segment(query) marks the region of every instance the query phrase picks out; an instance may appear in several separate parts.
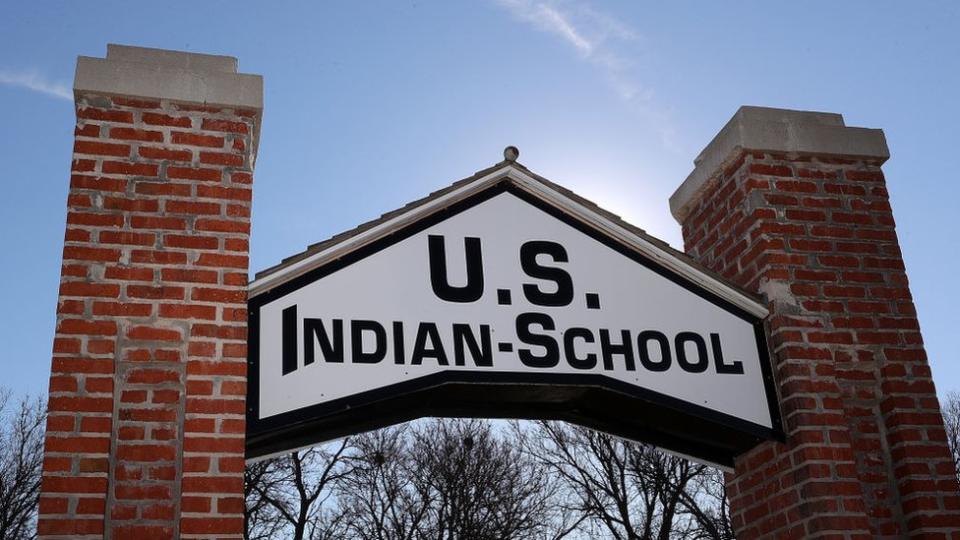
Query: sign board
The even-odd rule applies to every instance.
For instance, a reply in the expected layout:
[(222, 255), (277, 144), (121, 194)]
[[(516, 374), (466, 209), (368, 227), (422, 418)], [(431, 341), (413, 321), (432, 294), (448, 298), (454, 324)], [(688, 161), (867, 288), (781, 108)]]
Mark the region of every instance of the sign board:
[(426, 415), (565, 419), (648, 442), (716, 463), (730, 464), (733, 454), (779, 432), (779, 421), (770, 385), (767, 354), (760, 318), (675, 273), (507, 179), (475, 194), (251, 298), (249, 451), (252, 457)]

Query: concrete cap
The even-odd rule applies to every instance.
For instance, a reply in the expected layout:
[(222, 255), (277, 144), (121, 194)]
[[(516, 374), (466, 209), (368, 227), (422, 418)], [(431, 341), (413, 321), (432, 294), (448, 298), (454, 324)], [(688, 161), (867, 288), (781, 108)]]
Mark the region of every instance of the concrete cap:
[(890, 157), (883, 130), (851, 127), (845, 126), (842, 114), (815, 112), (747, 106), (743, 106), (694, 160), (695, 168), (670, 198), (670, 210), (677, 221), (682, 223), (691, 208), (699, 199), (712, 179), (716, 177), (729, 162), (737, 158), (742, 151), (757, 151), (789, 154), (878, 159), (882, 162)]
[(78, 57), (73, 93), (94, 93), (137, 98), (166, 99), (182, 102), (258, 110), (263, 110), (263, 81), (260, 75), (237, 73), (237, 59), (230, 57), (109, 44), (106, 58)]
[(150, 48), (112, 44), (108, 44), (106, 59), (121, 62), (147, 63), (200, 72), (211, 71), (227, 73), (238, 73), (238, 62), (236, 58), (228, 56), (214, 55)]

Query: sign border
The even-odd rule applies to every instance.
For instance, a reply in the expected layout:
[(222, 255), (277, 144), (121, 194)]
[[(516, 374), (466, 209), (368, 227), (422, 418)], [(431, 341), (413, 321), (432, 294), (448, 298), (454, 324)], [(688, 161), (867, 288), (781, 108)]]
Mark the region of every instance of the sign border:
[[(545, 385), (602, 390), (644, 401), (662, 413), (678, 412), (685, 417), (702, 419), (723, 429), (733, 430), (744, 436), (734, 446), (746, 449), (763, 440), (785, 440), (767, 343), (764, 320), (663, 266), (522, 188), (508, 175), (490, 186), (351, 252), (256, 295), (248, 300), (247, 458), (252, 458), (278, 452), (278, 446), (287, 447), (292, 439), (302, 446), (425, 416), (468, 416), (469, 411), (435, 405), (423, 394), (447, 386), (462, 388), (466, 385), (541, 387)], [(259, 329), (260, 307), (269, 303), (503, 193), (509, 193), (748, 323), (753, 326), (768, 408), (772, 422), (771, 428), (600, 374), (574, 374), (447, 370), (272, 416), (259, 420)], [(676, 448), (683, 438), (677, 435), (664, 437), (649, 432), (643, 441), (657, 444), (651, 438), (672, 439), (665, 448), (732, 467), (732, 456), (705, 440), (702, 447)], [(549, 417), (620, 433), (637, 429), (636, 425), (626, 429), (617, 429), (616, 423), (577, 417), (576, 411), (558, 407)], [(392, 398), (417, 396), (427, 405), (404, 412), (388, 406)], [(358, 429), (330, 429), (328, 435), (319, 431), (339, 417)], [(501, 411), (496, 417), (523, 418), (537, 415), (510, 414), (510, 410), (522, 411), (525, 405), (519, 402)], [(719, 430), (713, 435), (720, 440), (731, 438)], [(478, 405), (476, 416), (485, 416)]]

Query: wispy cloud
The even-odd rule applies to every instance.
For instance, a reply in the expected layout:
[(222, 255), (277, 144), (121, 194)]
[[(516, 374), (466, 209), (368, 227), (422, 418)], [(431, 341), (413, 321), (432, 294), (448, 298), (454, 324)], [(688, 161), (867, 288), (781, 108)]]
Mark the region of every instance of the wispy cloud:
[(657, 126), (658, 133), (664, 146), (672, 150), (677, 150), (674, 131), (666, 113), (654, 103), (654, 90), (644, 83), (638, 67), (631, 59), (636, 57), (640, 35), (612, 16), (597, 10), (578, 0), (494, 0), (497, 4), (504, 8), (517, 19), (531, 25), (538, 30), (557, 36), (582, 59), (595, 66), (611, 89), (635, 112)]
[(64, 83), (49, 80), (35, 70), (23, 71), (13, 71), (5, 69), (0, 69), (0, 84), (10, 86), (23, 88), (56, 98), (73, 101), (73, 97), (71, 89)]
[(601, 69), (619, 95), (626, 100), (649, 98), (649, 90), (645, 91), (630, 72), (634, 66), (617, 50), (637, 39), (636, 33), (612, 17), (583, 4), (574, 1), (542, 0), (496, 0), (497, 4), (505, 8), (516, 18), (530, 24), (539, 30), (553, 34), (575, 50), (578, 55)]
[(513, 12), (544, 30), (551, 32), (559, 36), (588, 58), (594, 51), (594, 45), (592, 41), (584, 37), (570, 22), (564, 14), (552, 7), (542, 3), (533, 3), (515, 0), (503, 0), (502, 3), (507, 4)]

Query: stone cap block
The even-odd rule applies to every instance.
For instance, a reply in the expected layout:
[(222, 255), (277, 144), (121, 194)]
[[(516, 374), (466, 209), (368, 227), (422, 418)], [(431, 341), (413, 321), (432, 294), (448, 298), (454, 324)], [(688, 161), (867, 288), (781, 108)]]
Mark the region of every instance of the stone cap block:
[(113, 44), (108, 44), (106, 59), (121, 62), (147, 63), (200, 72), (209, 72), (238, 73), (238, 61), (235, 57), (196, 53)]
[(695, 168), (670, 198), (671, 212), (677, 221), (682, 223), (691, 208), (699, 199), (709, 184), (731, 160), (735, 159), (744, 151), (757, 151), (788, 154), (878, 159), (882, 162), (890, 157), (883, 130), (845, 126), (842, 115), (833, 113), (802, 111), (749, 106), (743, 106), (694, 160)]
[(85, 92), (137, 98), (162, 99), (191, 103), (263, 111), (263, 81), (261, 75), (238, 73), (237, 59), (232, 57), (109, 44), (106, 58), (78, 57), (74, 86), (75, 95)]

